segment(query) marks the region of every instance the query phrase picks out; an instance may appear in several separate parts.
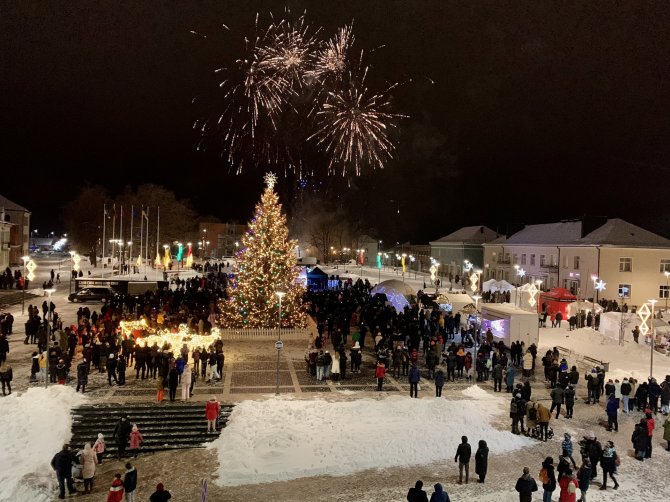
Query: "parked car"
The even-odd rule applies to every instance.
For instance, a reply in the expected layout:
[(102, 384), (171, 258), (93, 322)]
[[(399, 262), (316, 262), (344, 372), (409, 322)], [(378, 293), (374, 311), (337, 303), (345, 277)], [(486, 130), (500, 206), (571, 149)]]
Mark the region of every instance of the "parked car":
[(82, 302), (100, 302), (105, 303), (111, 299), (114, 295), (114, 293), (111, 289), (102, 287), (92, 287), (90, 288), (85, 288), (69, 295), (68, 300), (73, 303)]

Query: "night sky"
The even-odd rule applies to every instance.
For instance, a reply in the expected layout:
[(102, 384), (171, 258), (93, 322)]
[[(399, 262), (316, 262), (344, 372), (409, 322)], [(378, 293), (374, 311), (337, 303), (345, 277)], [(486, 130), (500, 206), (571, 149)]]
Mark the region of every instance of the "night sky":
[[(669, 235), (670, 223), (667, 207), (670, 177), (670, 15), (666, 1), (628, 1), (550, 2), (546, 1), (350, 0), (281, 3), (269, 1), (128, 2), (40, 2), (25, 0), (0, 3), (0, 91), (2, 194), (32, 210), (36, 227), (60, 230), (57, 206), (86, 182), (104, 184), (114, 193), (128, 184), (159, 183), (190, 199), (197, 211), (227, 220), (247, 221), (261, 190), (262, 167), (236, 177), (217, 155), (195, 152), (197, 137), (191, 128), (198, 115), (190, 101), (212, 83), (212, 70), (232, 60), (244, 34), (252, 37), (254, 14), (281, 13), (285, 4), (295, 13), (306, 9), (311, 25), (322, 25), (328, 34), (353, 19), (358, 48), (369, 50), (386, 45), (370, 55), (372, 87), (391, 81), (408, 81), (394, 95), (395, 110), (411, 117), (401, 121), (398, 154), (385, 170), (347, 183), (340, 179), (322, 180), (332, 196), (363, 219), (363, 225), (387, 240), (427, 242), (463, 225), (485, 223), (504, 232), (506, 223), (531, 223), (579, 217), (585, 213), (622, 218)], [(206, 39), (189, 33), (191, 29), (207, 35)], [(294, 191), (279, 185), (285, 195)]]

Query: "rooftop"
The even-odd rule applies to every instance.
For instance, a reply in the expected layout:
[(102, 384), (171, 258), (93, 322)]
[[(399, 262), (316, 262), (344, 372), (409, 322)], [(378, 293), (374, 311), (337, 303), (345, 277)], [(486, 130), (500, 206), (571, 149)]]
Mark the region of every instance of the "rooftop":
[(498, 237), (497, 233), (491, 229), (485, 226), (468, 226), (460, 228), (460, 229), (430, 243), (432, 245), (443, 243), (472, 244), (481, 244), (493, 241)]

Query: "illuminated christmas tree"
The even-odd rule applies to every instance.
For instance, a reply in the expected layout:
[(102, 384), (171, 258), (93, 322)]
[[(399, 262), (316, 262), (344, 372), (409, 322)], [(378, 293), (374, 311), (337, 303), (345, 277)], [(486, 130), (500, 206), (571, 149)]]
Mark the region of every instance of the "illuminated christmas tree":
[(237, 255), (236, 269), (228, 291), (230, 298), (221, 302), (220, 324), (225, 328), (276, 328), (279, 320), (279, 297), (276, 292), (285, 292), (281, 300), (281, 328), (304, 327), (306, 319), (303, 307), (303, 298), (304, 288), (295, 282), (298, 274), (293, 251), (297, 242), (288, 239), (288, 231), (277, 195), (274, 191), (276, 177), (272, 172), (265, 175), (266, 188), (255, 209), (255, 213), (242, 240), (242, 248)]

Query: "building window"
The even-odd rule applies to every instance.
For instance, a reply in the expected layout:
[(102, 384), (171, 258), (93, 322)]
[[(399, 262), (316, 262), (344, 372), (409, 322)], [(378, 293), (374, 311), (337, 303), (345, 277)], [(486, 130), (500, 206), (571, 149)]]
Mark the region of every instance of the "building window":
[(574, 270), (579, 270), (580, 262), (580, 257), (578, 256), (574, 256), (574, 261), (573, 265)]
[(666, 285), (663, 285), (659, 286), (659, 298), (663, 298), (666, 299), (670, 298), (670, 286)]
[(521, 257), (521, 265), (526, 265), (526, 256), (527, 256), (526, 254), (522, 254)]
[(492, 262), (494, 262), (494, 264), (497, 260), (497, 254), (498, 253), (494, 252), (492, 254)]
[(619, 267), (619, 271), (622, 272), (632, 272), (632, 258), (626, 257), (621, 257), (620, 260)]
[(531, 254), (530, 257), (530, 264), (531, 266), (535, 266), (535, 260), (536, 256), (535, 254)]
[(545, 259), (545, 255), (540, 255), (540, 267), (545, 267), (546, 265)]
[(660, 271), (661, 273), (670, 272), (670, 260), (668, 259), (661, 259), (660, 262)]
[(566, 255), (564, 255), (563, 260), (563, 268), (568, 268), (569, 261), (569, 257)]
[(510, 254), (508, 253), (505, 254), (505, 259), (506, 263), (510, 263)]
[(631, 296), (631, 286), (628, 284), (619, 284), (618, 290), (618, 294), (620, 298), (630, 298)]

